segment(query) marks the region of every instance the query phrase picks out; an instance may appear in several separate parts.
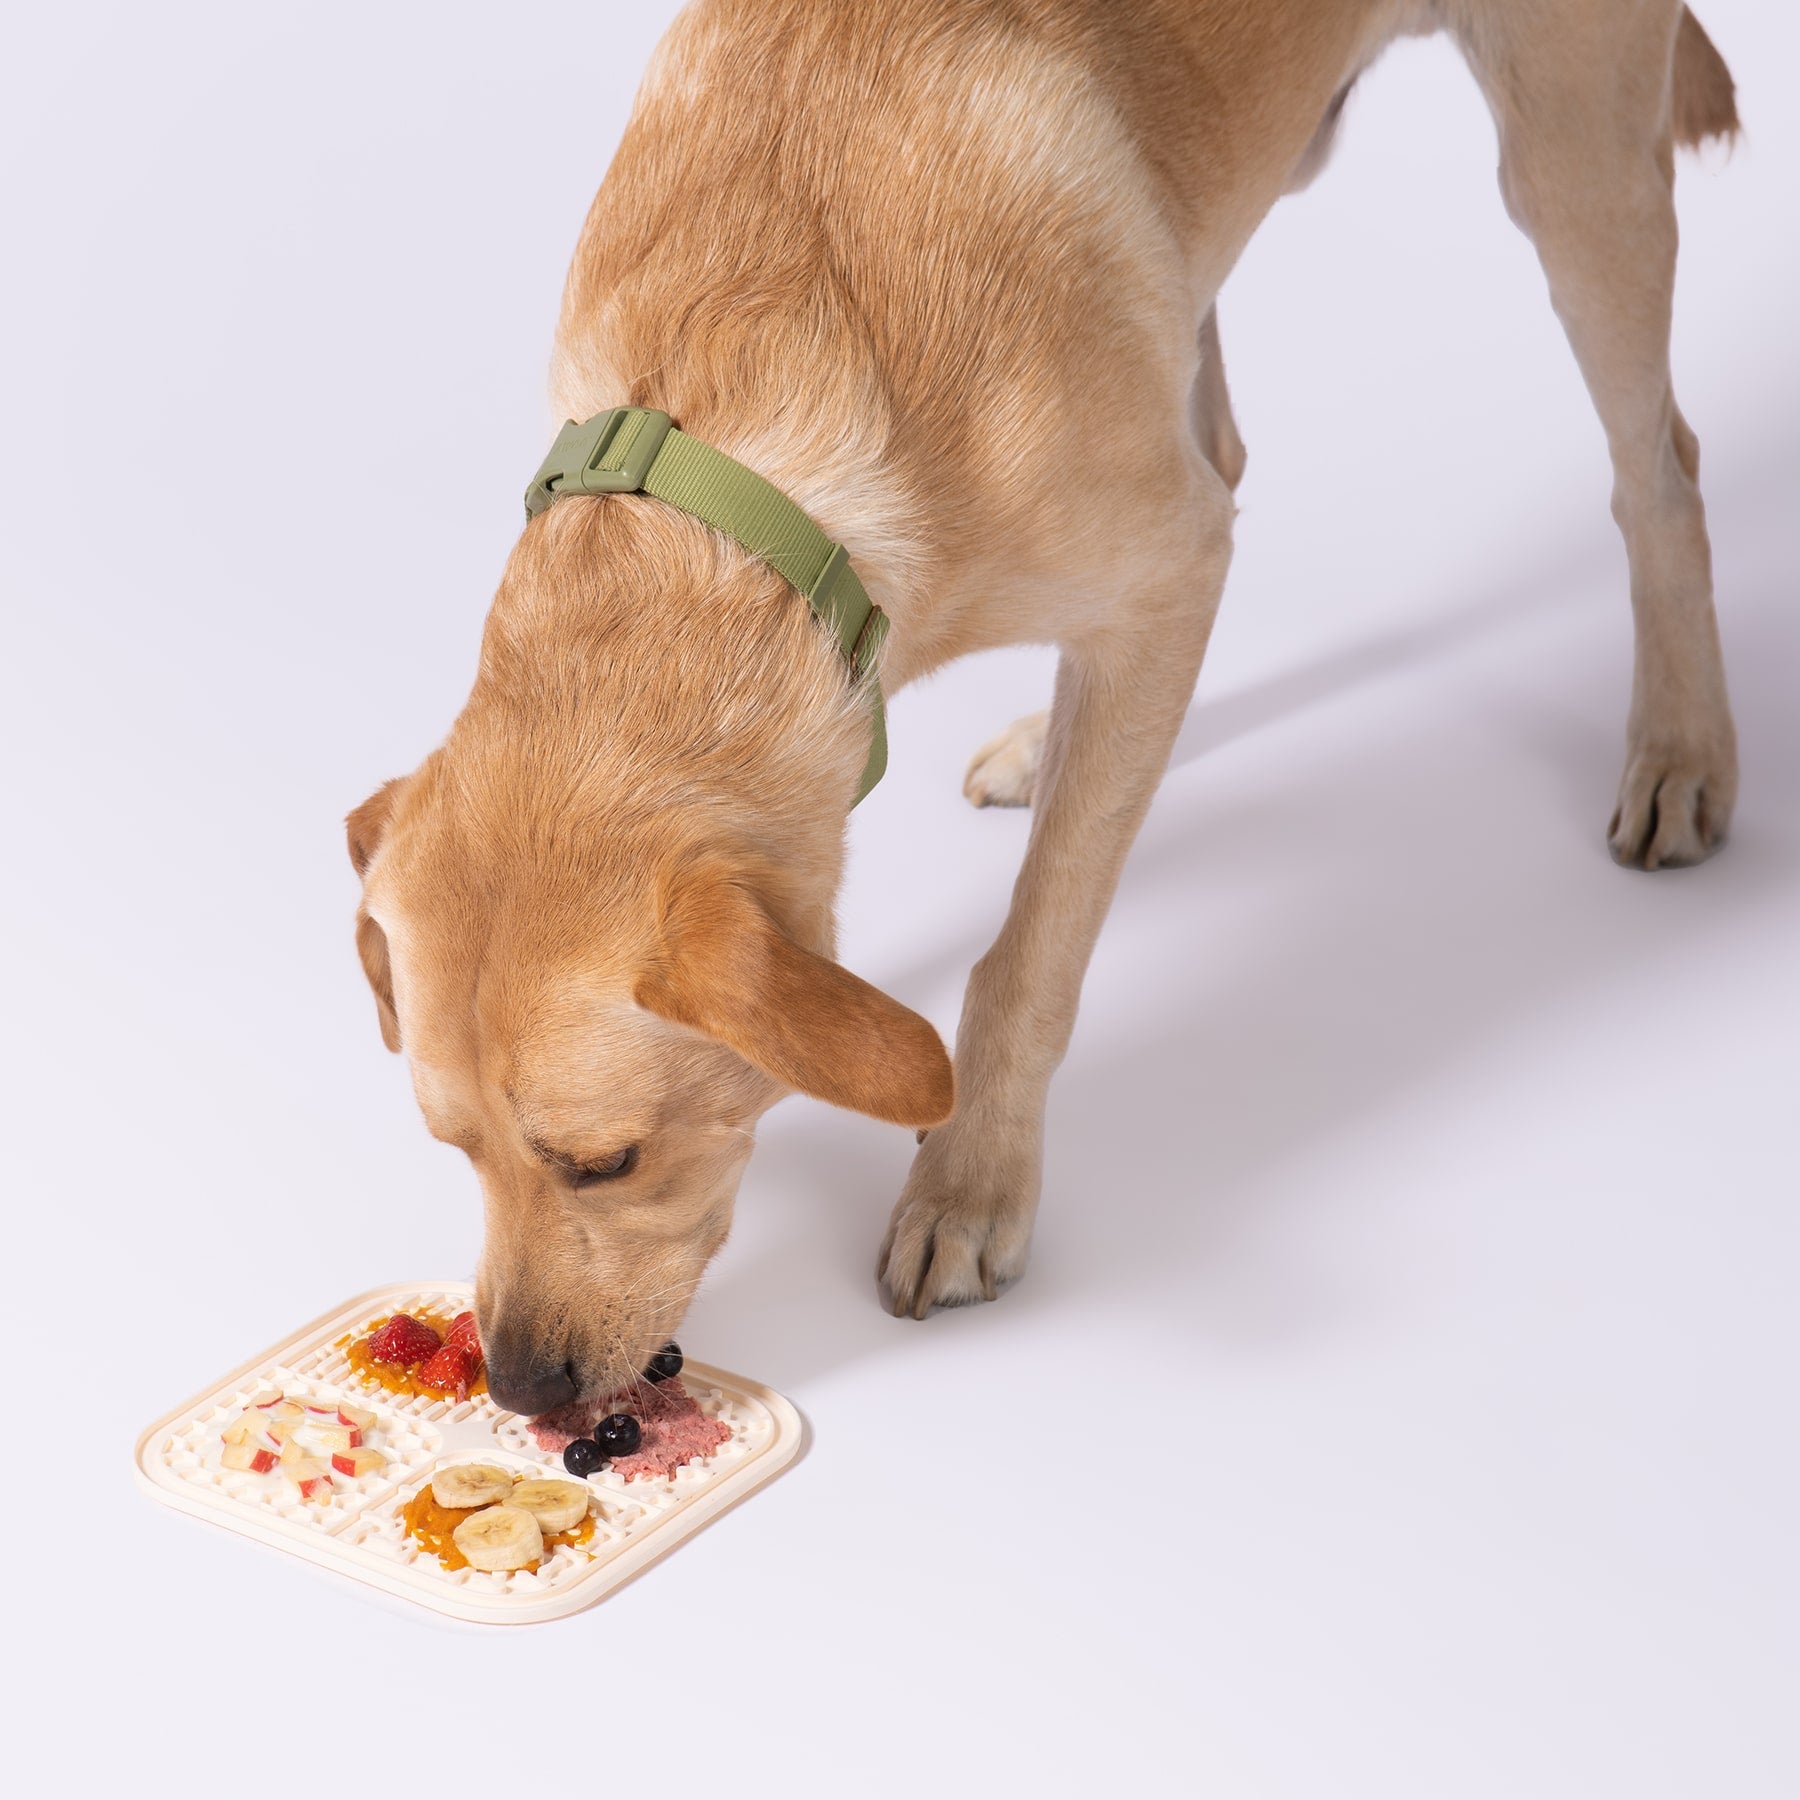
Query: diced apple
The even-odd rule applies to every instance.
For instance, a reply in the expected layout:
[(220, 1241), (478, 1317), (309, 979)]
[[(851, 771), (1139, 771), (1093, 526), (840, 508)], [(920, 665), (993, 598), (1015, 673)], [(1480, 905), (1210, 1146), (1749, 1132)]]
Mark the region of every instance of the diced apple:
[(262, 1439), (265, 1431), (265, 1420), (253, 1413), (238, 1416), (226, 1425), (221, 1434), (222, 1441), (228, 1445), (237, 1445)]
[(277, 1466), (277, 1454), (264, 1446), (248, 1442), (225, 1445), (221, 1455), (222, 1467), (264, 1475)]
[(361, 1432), (353, 1426), (334, 1423), (310, 1426), (309, 1436), (321, 1454), (352, 1450), (362, 1443)]
[(284, 1396), (265, 1409), (271, 1420), (291, 1423), (304, 1417), (306, 1410), (303, 1404)]
[(302, 1457), (290, 1464), (284, 1457), (283, 1471), (296, 1486), (303, 1499), (311, 1500), (329, 1495), (331, 1487), (331, 1472), (326, 1463), (310, 1457)]
[(290, 1442), (296, 1427), (294, 1421), (282, 1420), (273, 1420), (265, 1426), (265, 1436), (278, 1449)]
[(286, 1397), (278, 1390), (262, 1390), (252, 1398), (248, 1405), (260, 1410), (267, 1410), (279, 1404)]
[(335, 1417), (338, 1410), (338, 1403), (333, 1399), (293, 1396), (289, 1399), (297, 1399), (309, 1413), (331, 1417)]
[(290, 1469), (312, 1459), (310, 1452), (291, 1436), (283, 1439), (279, 1455), (279, 1460), (284, 1469)]
[(334, 1452), (331, 1457), (331, 1467), (337, 1472), (354, 1479), (376, 1472), (385, 1466), (388, 1459), (380, 1450), (369, 1447), (353, 1447), (346, 1450)]
[(346, 1403), (339, 1403), (337, 1410), (337, 1416), (340, 1423), (352, 1426), (365, 1434), (375, 1427), (378, 1418), (374, 1411)]

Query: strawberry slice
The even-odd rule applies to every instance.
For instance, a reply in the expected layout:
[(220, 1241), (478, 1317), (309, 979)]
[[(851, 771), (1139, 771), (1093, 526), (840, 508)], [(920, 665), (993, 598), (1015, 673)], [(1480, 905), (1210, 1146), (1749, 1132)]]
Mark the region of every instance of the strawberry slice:
[(446, 1396), (453, 1393), (459, 1401), (466, 1400), (479, 1368), (463, 1345), (445, 1343), (414, 1372), (414, 1379), (421, 1387)]
[(433, 1328), (409, 1314), (399, 1313), (389, 1319), (371, 1334), (368, 1340), (369, 1353), (375, 1361), (407, 1367), (431, 1357), (440, 1347), (442, 1340)]
[(455, 1316), (445, 1339), (445, 1343), (463, 1348), (478, 1368), (483, 1357), (475, 1315), (472, 1311), (465, 1311)]

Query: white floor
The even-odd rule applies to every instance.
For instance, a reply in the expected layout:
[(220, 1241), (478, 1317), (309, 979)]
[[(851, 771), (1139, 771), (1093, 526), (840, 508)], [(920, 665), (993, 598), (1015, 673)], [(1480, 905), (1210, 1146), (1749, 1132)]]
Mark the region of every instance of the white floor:
[[(875, 1305), (873, 1255), (911, 1146), (904, 1134), (794, 1100), (769, 1117), (726, 1250), (682, 1333), (693, 1352), (782, 1387), (811, 1424), (793, 1471), (600, 1609), (562, 1626), (484, 1634), (327, 1584), (299, 1564), (154, 1509), (129, 1489), (137, 1426), (303, 1319), (376, 1282), (470, 1269), (480, 1230), (472, 1175), (425, 1136), (354, 967), (341, 814), (436, 740), (466, 687), (479, 622), (547, 432), (541, 380), (562, 266), (649, 47), (672, 9), (657, 1), (528, 20), (511, 8), (60, 8), (4, 73), (12, 275), (1, 295), (7, 809), (9, 1322), (15, 1407), (5, 1499), (13, 1765), (64, 1791), (292, 1793), (572, 1780), (600, 1791), (840, 1794), (1197, 1793), (1237, 1800), (1789, 1800), (1800, 1788), (1800, 1329), (1796, 1090), (1800, 1085), (1800, 261), (1794, 19), (1765, 0), (1709, 0), (1703, 14), (1740, 77), (1749, 142), (1684, 170), (1677, 387), (1701, 438), (1745, 774), (1736, 841), (1706, 869), (1650, 878), (1614, 870), (1601, 845), (1622, 746), (1629, 627), (1603, 445), (1524, 244), (1500, 213), (1488, 124), (1443, 44), (1404, 45), (1357, 95), (1337, 167), (1272, 219), (1224, 296), (1224, 341), (1250, 457), (1232, 586), (1194, 711), (1115, 908), (1054, 1102), (1047, 1188), (1031, 1274), (996, 1306), (900, 1324)], [(895, 704), (891, 777), (855, 820), (845, 957), (953, 1030), (963, 978), (1000, 919), (1027, 823), (960, 800), (967, 751), (1046, 691), (1045, 657), (964, 665)]]

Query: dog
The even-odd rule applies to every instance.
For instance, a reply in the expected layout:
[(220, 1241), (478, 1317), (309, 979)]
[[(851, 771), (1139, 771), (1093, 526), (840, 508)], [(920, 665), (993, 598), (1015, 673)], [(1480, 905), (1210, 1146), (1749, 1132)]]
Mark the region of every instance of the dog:
[(1608, 838), (1616, 860), (1647, 870), (1700, 861), (1725, 838), (1737, 777), (1693, 437), (1670, 390), (1674, 148), (1737, 132), (1730, 72), (1682, 0), (699, 0), (663, 38), (573, 256), (556, 337), (551, 392), (559, 417), (644, 406), (769, 480), (840, 544), (891, 627), (878, 675), (890, 691), (970, 651), (1031, 641), (1060, 647), (1052, 705), (976, 755), (969, 797), (1034, 810), (1006, 924), (970, 977), (952, 1064), (932, 1026), (834, 961), (834, 899), (872, 724), (868, 696), (793, 585), (741, 543), (649, 493), (569, 494), (527, 523), (487, 619), (473, 693), (440, 749), (349, 815), (349, 848), (363, 887), (355, 935), (389, 1049), (405, 1047), (428, 1128), (474, 1160), (487, 1210), (477, 1305), (495, 1399), (526, 1414), (600, 1397), (628, 1383), (673, 1330), (725, 1234), (759, 1115), (794, 1089), (918, 1131), (921, 1142), (879, 1255), (878, 1284), (897, 1315), (994, 1297), (1023, 1270), (1040, 1186), (1045, 1090), (1071, 1036), (1085, 966), (1192, 694), (1227, 569), (1243, 447), (1228, 401), (1214, 298), (1261, 218), (1322, 168), (1349, 89), (1391, 40), (1441, 30), (1459, 43), (1496, 118), (1503, 203), (1532, 241), (1609, 442), (1637, 636), (1625, 768)]

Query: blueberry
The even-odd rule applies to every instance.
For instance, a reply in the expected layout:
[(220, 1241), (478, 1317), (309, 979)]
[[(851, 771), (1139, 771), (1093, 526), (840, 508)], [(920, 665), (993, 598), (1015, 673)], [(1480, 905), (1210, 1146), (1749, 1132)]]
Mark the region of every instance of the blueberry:
[(564, 1467), (568, 1473), (578, 1478), (583, 1478), (599, 1468), (609, 1453), (591, 1438), (576, 1438), (563, 1451)]
[(651, 1358), (644, 1372), (647, 1379), (654, 1383), (659, 1383), (679, 1375), (683, 1367), (684, 1359), (678, 1344), (671, 1340)]
[(592, 1446), (602, 1458), (626, 1456), (637, 1450), (641, 1439), (640, 1421), (628, 1414), (615, 1414), (601, 1420), (594, 1428), (594, 1440)]

